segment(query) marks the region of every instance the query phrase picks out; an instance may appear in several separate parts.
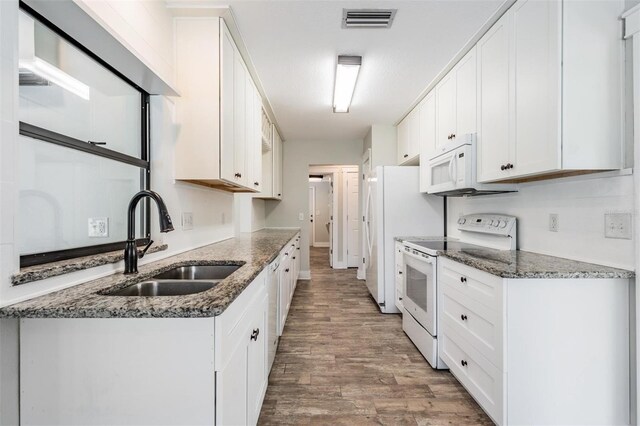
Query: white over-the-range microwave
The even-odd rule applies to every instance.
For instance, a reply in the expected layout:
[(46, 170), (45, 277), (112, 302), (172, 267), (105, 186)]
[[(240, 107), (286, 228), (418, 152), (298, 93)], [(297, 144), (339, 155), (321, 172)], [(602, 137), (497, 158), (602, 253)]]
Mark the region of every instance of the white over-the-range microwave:
[(439, 152), (429, 159), (428, 168), (429, 178), (428, 193), (437, 195), (446, 196), (484, 195), (517, 191), (516, 185), (510, 184), (486, 184), (477, 182), (477, 169), (476, 133), (463, 135), (455, 140), (444, 145)]

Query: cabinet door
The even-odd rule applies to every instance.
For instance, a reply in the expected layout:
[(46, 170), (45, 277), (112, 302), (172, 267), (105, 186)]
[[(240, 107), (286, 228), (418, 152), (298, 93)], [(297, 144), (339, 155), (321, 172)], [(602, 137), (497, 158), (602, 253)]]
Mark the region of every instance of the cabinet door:
[[(243, 425), (247, 424), (247, 378), (248, 347), (246, 341), (238, 345), (236, 349), (230, 357), (229, 361), (223, 370), (216, 372), (216, 423), (222, 425)], [(245, 334), (249, 333), (248, 327)]]
[(514, 168), (510, 170), (512, 176), (533, 174), (561, 169), (560, 115), (561, 101), (560, 91), (561, 87), (561, 16), (562, 2), (522, 0), (513, 5), (514, 48), (515, 98), (515, 151), (513, 157)]
[(407, 116), (397, 125), (397, 164), (403, 164), (409, 157), (408, 147), (409, 131), (409, 121)]
[(283, 331), (287, 316), (288, 312), (289, 294), (289, 290), (288, 281), (289, 283), (287, 268), (288, 270), (288, 263), (286, 259), (280, 266), (280, 270), (278, 276), (279, 281), (278, 300), (278, 335), (281, 336)]
[(257, 191), (261, 191), (264, 187), (262, 168), (262, 133), (261, 129), (262, 115), (262, 99), (260, 94), (256, 87), (252, 85), (254, 96), (253, 118), (254, 122), (254, 139), (253, 154), (253, 164), (252, 168), (253, 178), (249, 183), (253, 185), (253, 188)]
[(454, 69), (435, 87), (437, 109), (436, 114), (436, 135), (438, 148), (451, 141), (452, 135), (456, 135), (456, 82)]
[(250, 331), (251, 335), (247, 337), (248, 344), (247, 357), (247, 378), (248, 424), (253, 425), (257, 424), (267, 384), (268, 372), (268, 366), (266, 328), (268, 300), (266, 294), (258, 308)]
[(430, 182), (429, 159), (436, 154), (436, 107), (435, 92), (431, 91), (420, 105), (419, 115), (420, 125), (420, 192), (427, 192)]
[(458, 137), (467, 134), (476, 133), (476, 113), (477, 109), (476, 86), (477, 73), (476, 60), (476, 47), (469, 51), (456, 66), (455, 70), (456, 78), (456, 118), (455, 133)]
[(234, 115), (233, 119), (234, 125), (234, 182), (242, 186), (247, 186), (246, 157), (246, 140), (247, 136), (246, 129), (246, 88), (247, 72), (245, 68), (244, 63), (237, 49), (234, 56)]
[(413, 159), (420, 154), (420, 125), (419, 108), (415, 107), (411, 112), (408, 117), (409, 122), (408, 125), (408, 135), (407, 150), (409, 155), (409, 159)]
[(478, 84), (478, 118), (477, 151), (478, 182), (486, 182), (502, 179), (509, 176), (508, 170), (503, 170), (504, 166), (510, 162), (510, 142), (511, 102), (510, 79), (510, 39), (512, 31), (512, 13), (509, 9), (477, 44)]
[(220, 62), (220, 129), (221, 136), (220, 141), (220, 168), (221, 178), (230, 182), (234, 182), (235, 164), (234, 119), (235, 112), (234, 101), (234, 88), (235, 44), (227, 28), (223, 21), (221, 21), (221, 34), (220, 41), (221, 47)]
[(273, 194), (274, 198), (278, 199), (282, 199), (283, 188), (282, 181), (283, 153), (282, 155), (282, 140), (274, 124), (273, 129)]

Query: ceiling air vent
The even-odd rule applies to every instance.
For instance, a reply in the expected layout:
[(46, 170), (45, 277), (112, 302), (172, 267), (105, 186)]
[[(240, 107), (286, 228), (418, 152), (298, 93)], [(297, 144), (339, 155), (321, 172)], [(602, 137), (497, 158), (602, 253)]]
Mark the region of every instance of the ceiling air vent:
[(389, 28), (391, 25), (395, 16), (397, 9), (343, 9), (342, 28)]

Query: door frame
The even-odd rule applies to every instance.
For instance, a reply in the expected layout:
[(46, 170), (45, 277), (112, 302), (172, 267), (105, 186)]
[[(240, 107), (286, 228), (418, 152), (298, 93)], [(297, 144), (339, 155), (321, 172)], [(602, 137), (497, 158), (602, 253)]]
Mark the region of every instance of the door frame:
[(313, 186), (309, 186), (309, 191), (308, 196), (310, 204), (309, 207), (309, 220), (308, 225), (310, 228), (310, 235), (309, 237), (310, 247), (315, 247), (316, 241), (315, 222), (313, 222), (315, 214), (316, 208), (316, 188)]
[[(352, 168), (345, 168), (343, 172), (343, 177), (344, 181), (343, 183), (344, 207), (343, 211), (344, 217), (344, 224), (345, 246), (345, 266), (348, 268), (360, 268), (360, 262), (355, 266), (349, 266), (349, 260), (350, 256), (348, 251), (349, 247), (350, 234), (349, 225), (349, 190), (349, 175), (355, 172), (358, 183), (358, 205), (356, 211), (356, 219), (360, 224), (359, 215), (360, 189), (359, 180), (359, 168), (350, 167)], [(361, 228), (359, 225), (358, 240), (355, 247), (358, 248), (359, 253), (361, 253), (360, 242), (360, 236)]]
[[(361, 179), (360, 182), (360, 210), (359, 214), (361, 219), (360, 246), (362, 258), (362, 262), (358, 268), (357, 273), (357, 279), (364, 280), (366, 279), (366, 262), (365, 264), (366, 253), (368, 249), (366, 246), (366, 240), (364, 237), (364, 229), (365, 223), (364, 212), (366, 200), (366, 179), (370, 174), (372, 169), (371, 164), (371, 148), (368, 148), (362, 156), (362, 160), (360, 166)], [(368, 164), (368, 168), (364, 166)]]

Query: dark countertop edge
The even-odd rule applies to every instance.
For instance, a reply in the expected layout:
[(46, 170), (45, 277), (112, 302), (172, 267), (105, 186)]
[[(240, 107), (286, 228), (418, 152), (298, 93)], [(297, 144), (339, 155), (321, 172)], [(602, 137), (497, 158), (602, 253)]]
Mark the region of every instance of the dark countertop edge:
[[(22, 268), (16, 273), (11, 276), (11, 282), (12, 286), (16, 286), (25, 284), (88, 269), (118, 262), (124, 259), (124, 250), (119, 250), (71, 259), (54, 262)], [(151, 254), (169, 249), (167, 244), (152, 245), (146, 253)]]
[(520, 251), (533, 255), (561, 259), (579, 264), (585, 264), (603, 268), (603, 271), (586, 271), (577, 269), (576, 271), (568, 272), (545, 271), (531, 272), (521, 272), (499, 271), (494, 267), (489, 265), (482, 267), (479, 263), (488, 261), (484, 259), (475, 258), (467, 254), (460, 255), (460, 251), (455, 251), (439, 250), (437, 254), (451, 260), (479, 270), (501, 278), (510, 279), (631, 279), (635, 278), (635, 272), (629, 270), (601, 265), (592, 263), (532, 252), (524, 251)]
[[(86, 319), (93, 318), (97, 319), (138, 318), (167, 318), (178, 319), (201, 318), (211, 318), (221, 315), (235, 300), (255, 279), (262, 271), (276, 259), (282, 250), (290, 242), (289, 238), (275, 251), (268, 258), (263, 264), (256, 266), (252, 274), (248, 276), (239, 290), (224, 306), (212, 306), (208, 308), (171, 308), (159, 310), (138, 310), (133, 315), (131, 310), (117, 308), (113, 309), (102, 308), (97, 311), (85, 308), (60, 310), (52, 308), (39, 308), (32, 311), (13, 307), (18, 305), (22, 302), (0, 307), (0, 318), (35, 319), (75, 319), (82, 318)], [(154, 275), (173, 268), (194, 263), (187, 259), (173, 261), (159, 269), (153, 271)], [(292, 232), (291, 239), (302, 230), (299, 228), (265, 228), (265, 230), (274, 229)], [(213, 260), (205, 262), (199, 260), (196, 262), (202, 262), (208, 264), (226, 264), (226, 260)], [(209, 245), (214, 245), (230, 240), (226, 239)], [(87, 284), (96, 280), (91, 280), (77, 285)], [(119, 285), (107, 289), (112, 292)], [(185, 252), (174, 256), (183, 256)], [(181, 298), (190, 296), (177, 296)], [(170, 259), (170, 257), (159, 261)]]

